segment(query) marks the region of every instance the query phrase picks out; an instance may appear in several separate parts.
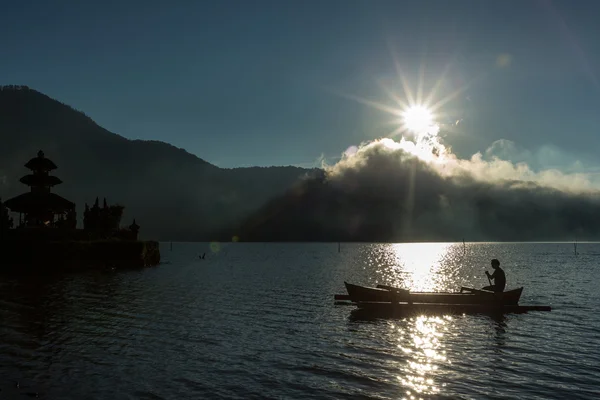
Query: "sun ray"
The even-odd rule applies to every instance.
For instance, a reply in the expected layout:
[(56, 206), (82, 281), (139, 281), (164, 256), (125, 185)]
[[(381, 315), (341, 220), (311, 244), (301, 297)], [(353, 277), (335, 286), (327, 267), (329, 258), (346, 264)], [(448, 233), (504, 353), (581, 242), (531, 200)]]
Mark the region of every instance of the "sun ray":
[(397, 116), (402, 116), (402, 111), (397, 108), (378, 102), (360, 97), (358, 96), (338, 91), (335, 91), (336, 94), (341, 97), (356, 101), (362, 104), (367, 105), (379, 110)]
[[(441, 75), (439, 79), (437, 79), (433, 87), (424, 101), (425, 104), (431, 104), (432, 101), (435, 97), (439, 89), (444, 81), (446, 77), (449, 72), (452, 65), (451, 63), (448, 63), (444, 68)], [(432, 107), (433, 111), (437, 111), (436, 110), (432, 104)]]
[(481, 74), (477, 76), (453, 92), (441, 99), (437, 102), (431, 105), (431, 109), (437, 110), (463, 93), (476, 82), (482, 79), (486, 74)]
[(462, 131), (457, 124), (463, 119), (454, 112), (443, 111), (446, 105), (464, 93), (476, 82), (487, 74), (482, 73), (456, 88), (440, 97), (439, 95), (454, 63), (450, 62), (444, 65), (441, 75), (429, 85), (426, 78), (426, 66), (424, 62), (420, 64), (415, 81), (410, 85), (402, 67), (397, 51), (390, 45), (390, 52), (396, 75), (393, 81), (386, 79), (375, 79), (376, 84), (384, 95), (381, 100), (375, 99), (369, 99), (355, 95), (335, 92), (342, 97), (353, 100), (393, 116), (390, 121), (383, 123), (383, 125), (393, 124), (388, 133), (381, 140), (390, 140), (391, 150), (399, 149), (420, 159), (427, 162), (444, 163), (449, 161), (450, 148), (443, 144), (439, 134), (442, 129), (445, 134)]
[(390, 46), (390, 50), (391, 54), (398, 77), (399, 78), (403, 88), (404, 95), (407, 99), (409, 104), (415, 104), (415, 100), (411, 91), (410, 86), (407, 81), (402, 71), (400, 64), (399, 58), (395, 48)]
[(416, 104), (422, 104), (423, 102), (423, 95), (425, 76), (425, 64), (421, 62), (418, 73), (417, 89), (416, 100)]
[(393, 137), (398, 136), (403, 136), (403, 134), (407, 132), (407, 129), (403, 126), (399, 126), (388, 135), (389, 136), (393, 138)]
[(394, 101), (397, 105), (404, 109), (409, 107), (408, 103), (404, 101), (386, 85), (385, 85), (380, 81), (378, 81), (378, 86), (387, 94), (390, 99)]

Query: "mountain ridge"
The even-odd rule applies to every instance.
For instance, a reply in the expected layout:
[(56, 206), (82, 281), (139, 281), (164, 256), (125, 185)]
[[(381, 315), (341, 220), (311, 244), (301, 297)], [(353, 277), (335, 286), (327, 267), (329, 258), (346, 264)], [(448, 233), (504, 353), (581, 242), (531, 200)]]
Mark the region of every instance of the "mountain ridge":
[(28, 189), (18, 181), (28, 171), (22, 166), (41, 149), (59, 166), (54, 174), (65, 182), (53, 191), (76, 203), (80, 221), (85, 203), (92, 204), (96, 197), (106, 197), (110, 204), (119, 203), (125, 206), (123, 224), (128, 224), (134, 217), (141, 227), (140, 237), (167, 241), (228, 241), (234, 238), (244, 241), (355, 241), (362, 242), (479, 241), (600, 240), (600, 193), (576, 193), (543, 186), (532, 182), (503, 180), (497, 181), (476, 179), (467, 169), (455, 175), (442, 173), (432, 165), (402, 149), (392, 149), (383, 142), (374, 142), (361, 148), (355, 155), (342, 158), (335, 166), (324, 169), (308, 169), (291, 166), (220, 168), (183, 149), (161, 141), (129, 139), (104, 129), (83, 113), (32, 89), (14, 86), (0, 88), (0, 197), (5, 199), (22, 193)]
[(141, 226), (141, 236), (167, 240), (212, 240), (214, 233), (248, 215), (269, 199), (281, 194), (311, 170), (291, 166), (273, 167), (220, 168), (183, 149), (162, 141), (129, 139), (105, 129), (84, 113), (25, 85), (0, 86), (0, 192), (0, 196), (7, 199), (28, 189), (17, 181), (28, 171), (22, 165), (41, 149), (59, 166), (55, 173), (65, 183), (55, 188), (55, 192), (76, 202), (79, 220), (83, 212), (84, 204), (93, 202), (97, 195), (125, 206), (124, 222), (135, 217)]

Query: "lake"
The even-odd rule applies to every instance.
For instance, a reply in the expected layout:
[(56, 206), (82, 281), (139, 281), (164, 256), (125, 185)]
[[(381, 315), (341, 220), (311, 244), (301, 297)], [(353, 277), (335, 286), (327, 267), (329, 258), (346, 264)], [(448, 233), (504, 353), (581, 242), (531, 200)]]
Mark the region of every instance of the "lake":
[[(0, 277), (0, 399), (34, 397), (56, 399), (417, 399), (525, 398), (530, 399), (593, 399), (600, 398), (600, 293), (597, 283), (600, 272), (600, 243), (579, 243), (575, 257), (573, 243), (347, 244), (326, 244), (174, 243), (161, 243), (163, 263), (157, 267), (127, 271), (105, 271), (24, 277)], [(507, 288), (525, 287), (520, 303), (526, 305), (551, 305), (553, 311), (507, 315), (499, 319), (482, 315), (420, 316), (394, 320), (358, 321), (350, 317), (352, 306), (334, 306), (333, 295), (345, 293), (344, 281), (366, 285), (391, 284), (415, 290), (457, 290), (462, 286), (482, 287), (488, 284), (484, 273), (492, 258), (498, 258), (507, 275)]]

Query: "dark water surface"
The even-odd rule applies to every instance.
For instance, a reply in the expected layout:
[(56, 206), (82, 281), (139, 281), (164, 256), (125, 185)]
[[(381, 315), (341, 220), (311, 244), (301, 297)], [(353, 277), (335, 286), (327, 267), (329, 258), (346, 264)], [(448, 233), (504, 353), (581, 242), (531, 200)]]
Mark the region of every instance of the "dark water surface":
[[(53, 399), (187, 399), (250, 398), (331, 399), (355, 398), (374, 399), (461, 398), (600, 399), (600, 296), (597, 283), (600, 276), (600, 244), (578, 244), (579, 257), (574, 257), (572, 244), (439, 244), (342, 244), (340, 254), (336, 244), (174, 244), (171, 252), (167, 243), (162, 246), (163, 266), (135, 271), (94, 272), (56, 276), (0, 277), (0, 399), (38, 397)], [(484, 272), (493, 256), (500, 259), (508, 277), (508, 287), (525, 286), (521, 304), (552, 305), (553, 312), (509, 315), (497, 320), (486, 316), (415, 316), (403, 320), (355, 321), (349, 317), (352, 307), (333, 305), (333, 293), (344, 293), (343, 280), (363, 284), (390, 283), (418, 290), (457, 290), (461, 285), (480, 287), (487, 284)], [(202, 252), (208, 252), (205, 261), (197, 258)]]

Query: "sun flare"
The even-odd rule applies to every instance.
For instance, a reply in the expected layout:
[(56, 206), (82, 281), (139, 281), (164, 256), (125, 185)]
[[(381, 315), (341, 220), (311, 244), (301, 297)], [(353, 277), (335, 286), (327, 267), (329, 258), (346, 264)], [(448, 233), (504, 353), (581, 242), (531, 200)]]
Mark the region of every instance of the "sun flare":
[[(381, 89), (389, 99), (385, 101), (373, 100), (350, 94), (338, 93), (343, 96), (393, 116), (383, 124), (392, 126), (391, 131), (384, 136), (382, 140), (377, 140), (388, 150), (400, 150), (413, 155), (426, 162), (445, 163), (449, 160), (450, 149), (445, 146), (443, 142), (444, 137), (458, 130), (457, 125), (463, 118), (455, 118), (454, 111), (451, 115), (443, 109), (445, 105), (460, 96), (468, 88), (469, 83), (460, 87), (444, 96), (440, 96), (439, 91), (446, 87), (446, 75), (450, 69), (450, 65), (447, 66), (441, 76), (430, 84), (425, 81), (425, 68), (422, 64), (419, 73), (418, 80), (414, 82), (416, 88), (412, 88), (408, 78), (403, 74), (398, 57), (392, 49), (392, 54), (398, 75), (397, 79), (382, 79), (377, 82)], [(443, 129), (444, 135), (439, 134)]]
[(415, 105), (410, 107), (403, 112), (403, 117), (404, 123), (407, 129), (412, 132), (417, 134), (421, 134), (427, 132), (434, 124), (434, 119), (433, 115), (429, 109), (424, 106), (419, 105)]

